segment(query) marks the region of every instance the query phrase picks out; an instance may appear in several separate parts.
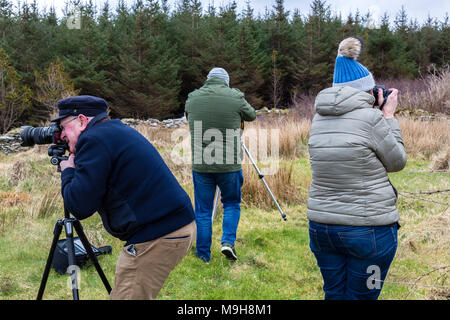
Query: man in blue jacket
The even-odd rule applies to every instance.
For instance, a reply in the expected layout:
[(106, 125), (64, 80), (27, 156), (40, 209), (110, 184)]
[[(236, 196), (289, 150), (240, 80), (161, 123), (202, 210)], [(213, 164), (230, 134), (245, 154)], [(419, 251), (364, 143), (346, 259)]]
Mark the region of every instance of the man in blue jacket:
[(192, 205), (190, 199), (150, 142), (133, 128), (127, 126), (117, 119), (111, 120), (107, 114), (107, 103), (101, 98), (89, 96), (77, 96), (58, 101), (59, 117), (51, 121), (59, 122), (61, 129), (61, 138), (67, 142), (70, 152), (69, 160), (61, 162), (61, 190), (65, 205), (70, 212), (79, 220), (87, 218), (96, 212), (100, 214), (104, 226), (110, 234), (126, 242), (120, 254), (116, 268), (115, 283), (110, 299), (154, 299), (157, 295), (171, 271), (178, 264), (191, 248), (196, 230)]

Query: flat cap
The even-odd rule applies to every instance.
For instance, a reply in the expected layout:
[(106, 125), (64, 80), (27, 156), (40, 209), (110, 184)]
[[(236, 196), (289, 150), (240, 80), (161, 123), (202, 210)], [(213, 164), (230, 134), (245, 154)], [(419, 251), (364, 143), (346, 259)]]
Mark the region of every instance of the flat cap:
[(101, 98), (93, 96), (85, 95), (80, 96), (70, 97), (58, 101), (57, 106), (59, 110), (59, 115), (57, 118), (50, 120), (53, 122), (59, 121), (64, 118), (70, 116), (78, 116), (79, 114), (83, 114), (89, 117), (95, 116), (101, 113), (106, 113), (108, 106), (105, 100)]

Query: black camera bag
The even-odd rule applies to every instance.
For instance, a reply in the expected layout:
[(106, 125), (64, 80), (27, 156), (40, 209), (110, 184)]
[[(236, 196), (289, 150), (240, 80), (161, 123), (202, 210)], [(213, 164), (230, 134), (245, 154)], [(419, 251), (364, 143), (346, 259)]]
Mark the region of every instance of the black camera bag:
[[(62, 239), (57, 242), (53, 259), (52, 266), (58, 273), (62, 275), (66, 273), (69, 265), (68, 262), (68, 254), (66, 244), (66, 239)], [(89, 259), (89, 256), (86, 251), (81, 241), (78, 237), (74, 237), (75, 256), (76, 264), (77, 266), (82, 267), (86, 264)], [(98, 256), (104, 254), (108, 254), (112, 252), (111, 246), (105, 246), (98, 248), (91, 245), (91, 247), (95, 255)]]

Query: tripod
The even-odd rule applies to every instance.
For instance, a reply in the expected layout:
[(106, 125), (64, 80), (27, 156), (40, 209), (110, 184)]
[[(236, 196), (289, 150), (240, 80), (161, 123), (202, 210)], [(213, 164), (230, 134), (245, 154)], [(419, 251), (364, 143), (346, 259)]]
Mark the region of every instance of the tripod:
[(37, 300), (42, 300), (42, 299), (53, 259), (58, 240), (61, 234), (63, 225), (64, 226), (66, 235), (66, 244), (68, 256), (68, 271), (70, 273), (73, 297), (74, 300), (79, 300), (79, 294), (77, 282), (77, 272), (75, 266), (76, 266), (75, 251), (73, 234), (74, 228), (77, 233), (86, 251), (94, 265), (108, 293), (110, 293), (112, 289), (104, 273), (99, 264), (96, 256), (93, 251), (91, 246), (84, 233), (81, 223), (75, 218), (71, 218), (66, 206), (64, 204), (64, 211), (65, 217), (57, 221), (53, 233), (54, 235), (48, 258), (46, 264), (38, 293)]
[[(257, 172), (259, 177), (268, 191), (273, 200), (277, 207), (284, 221), (288, 220), (287, 219), (287, 218), (270, 189), (264, 178), (264, 176), (259, 169), (248, 150), (243, 142), (241, 142), (242, 146)], [(220, 195), (220, 190), (217, 186), (214, 202), (212, 216), (212, 223), (214, 220), (215, 215), (217, 208), (218, 202)]]

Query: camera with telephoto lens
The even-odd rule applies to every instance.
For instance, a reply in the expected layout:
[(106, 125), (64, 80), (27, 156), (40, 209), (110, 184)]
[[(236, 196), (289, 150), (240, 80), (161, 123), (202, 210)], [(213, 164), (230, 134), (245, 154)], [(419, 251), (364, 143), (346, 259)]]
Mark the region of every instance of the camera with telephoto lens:
[(61, 127), (56, 123), (52, 123), (47, 127), (38, 127), (26, 126), (22, 127), (23, 131), (21, 132), (22, 146), (31, 147), (37, 144), (52, 144), (48, 149), (48, 154), (51, 158), (50, 162), (54, 165), (57, 165), (59, 171), (59, 165), (61, 161), (69, 159), (64, 155), (69, 148), (66, 142), (60, 138), (61, 132)]
[(380, 88), (383, 90), (383, 102), (380, 106), (380, 110), (382, 110), (386, 102), (388, 97), (392, 92), (392, 90), (387, 90), (384, 85), (377, 85), (372, 89), (375, 100), (375, 104), (373, 105), (377, 106), (379, 105), (378, 96), (378, 92)]

